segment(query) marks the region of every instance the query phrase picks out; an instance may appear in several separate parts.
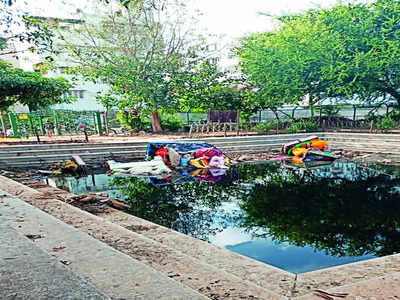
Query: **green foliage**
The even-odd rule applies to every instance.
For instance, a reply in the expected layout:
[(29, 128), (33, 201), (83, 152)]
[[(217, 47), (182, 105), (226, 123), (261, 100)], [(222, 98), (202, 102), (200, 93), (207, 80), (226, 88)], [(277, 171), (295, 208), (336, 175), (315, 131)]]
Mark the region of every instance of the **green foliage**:
[(293, 122), (287, 129), (286, 127), (286, 132), (289, 133), (308, 132), (312, 132), (317, 131), (318, 127), (318, 124), (314, 122), (305, 120), (303, 120), (299, 122)]
[(112, 180), (113, 187), (118, 190), (124, 195), (125, 199), (131, 206), (128, 212), (137, 216), (202, 240), (208, 241), (209, 237), (220, 231), (221, 227), (227, 221), (221, 220), (216, 224), (213, 220), (218, 213), (221, 202), (229, 198), (229, 194), (224, 192), (224, 187), (211, 185), (203, 182), (187, 182), (182, 184), (172, 185), (173, 184), (155, 186), (140, 178), (128, 177), (117, 177)]
[(164, 130), (169, 131), (176, 131), (180, 129), (184, 124), (184, 122), (180, 119), (173, 115), (168, 114), (161, 116), (161, 125)]
[(47, 109), (21, 114), (29, 116), (26, 118), (18, 118), (20, 114), (16, 114), (17, 127), (19, 132), (22, 136), (34, 136), (37, 134), (44, 134), (44, 124), (47, 120), (54, 125), (57, 117), (58, 124), (61, 134), (82, 134), (82, 129), (78, 127), (80, 120), (85, 122), (88, 134), (95, 133), (94, 112), (93, 112), (62, 110), (51, 110)]
[(47, 106), (53, 104), (67, 102), (73, 100), (70, 98), (64, 98), (63, 95), (65, 93), (71, 88), (71, 84), (64, 78), (49, 78), (43, 77), (40, 73), (32, 72), (26, 72), (20, 69), (13, 68), (7, 63), (0, 61), (0, 109), (5, 109), (11, 105), (18, 102), (29, 106), (35, 108), (42, 106)]
[(339, 116), (339, 114), (340, 110), (344, 107), (341, 105), (322, 105), (318, 107), (320, 112), (322, 116)]
[[(58, 28), (56, 29), (61, 37), (62, 43), (67, 45), (65, 49), (68, 55), (78, 62), (78, 66), (70, 69), (70, 72), (77, 73), (90, 80), (100, 81), (110, 85), (113, 93), (117, 95), (115, 105), (122, 110), (137, 109), (151, 117), (153, 131), (162, 131), (159, 122), (158, 111), (165, 113), (173, 113), (179, 108), (191, 109), (197, 106), (198, 101), (207, 103), (207, 94), (217, 83), (222, 73), (215, 70), (215, 64), (208, 62), (210, 53), (206, 50), (205, 39), (194, 33), (196, 25), (189, 23), (196, 19), (190, 18), (188, 10), (183, 2), (179, 1), (158, 0), (156, 1), (130, 1), (122, 4), (118, 13), (104, 1), (102, 12), (94, 18), (82, 15), (85, 20), (84, 25), (75, 27), (73, 32), (64, 33)], [(74, 37), (79, 37), (80, 44), (74, 43)]]
[(384, 131), (392, 129), (394, 129), (395, 125), (395, 123), (393, 119), (387, 116), (380, 118), (375, 124), (375, 128), (380, 130)]
[(123, 127), (130, 130), (141, 131), (149, 131), (151, 128), (150, 120), (144, 115), (140, 112), (137, 110), (132, 109), (134, 110), (126, 111), (128, 110), (117, 112), (116, 116), (120, 123)]
[(266, 132), (272, 130), (276, 130), (277, 126), (277, 121), (267, 121), (269, 122), (261, 123), (260, 123), (253, 127), (252, 130), (253, 130), (261, 132)]
[(396, 99), (400, 104), (400, 77), (396, 75), (400, 74), (400, 32), (398, 26), (400, 19), (400, 2), (395, 0), (378, 0), (369, 4), (340, 3), (331, 8), (310, 10), (300, 14), (286, 16), (279, 18), (281, 26), (275, 31), (251, 35), (243, 39), (241, 44), (236, 51), (242, 70), (247, 76), (250, 84), (259, 87), (260, 103), (266, 107), (272, 107), (286, 103), (296, 103), (308, 94), (311, 106), (326, 98), (345, 97), (356, 97), (363, 101), (374, 99), (381, 101), (387, 94), (386, 101)]

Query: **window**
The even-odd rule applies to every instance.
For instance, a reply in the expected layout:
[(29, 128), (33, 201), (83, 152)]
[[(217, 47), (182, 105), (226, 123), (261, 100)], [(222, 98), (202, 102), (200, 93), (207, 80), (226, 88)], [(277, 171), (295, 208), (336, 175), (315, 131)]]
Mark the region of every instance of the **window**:
[(65, 93), (64, 97), (74, 96), (80, 99), (83, 99), (84, 97), (84, 95), (85, 91), (83, 90), (71, 90), (66, 93)]

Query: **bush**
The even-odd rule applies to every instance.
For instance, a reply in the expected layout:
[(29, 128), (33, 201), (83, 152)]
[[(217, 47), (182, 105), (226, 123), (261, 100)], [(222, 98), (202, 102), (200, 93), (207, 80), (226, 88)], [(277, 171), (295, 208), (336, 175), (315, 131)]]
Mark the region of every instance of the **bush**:
[(340, 105), (323, 105), (319, 106), (318, 110), (320, 110), (320, 114), (323, 116), (339, 116), (339, 111), (344, 107)]
[(317, 130), (318, 128), (318, 124), (316, 123), (311, 121), (307, 121), (303, 120), (303, 121), (292, 123), (286, 130), (287, 133), (295, 133), (303, 131), (308, 132), (312, 132)]
[(151, 128), (151, 123), (149, 119), (145, 118), (136, 110), (132, 110), (130, 111), (122, 111), (117, 113), (117, 118), (120, 122), (121, 125), (125, 128), (130, 130), (143, 131), (149, 131)]
[(393, 118), (388, 117), (384, 117), (382, 118), (376, 122), (376, 129), (382, 130), (383, 131), (393, 129), (395, 126), (395, 122), (391, 119)]
[(161, 117), (161, 127), (166, 131), (176, 131), (181, 128), (184, 124), (184, 121), (180, 119), (173, 115), (166, 115)]
[(260, 123), (258, 124), (252, 128), (252, 130), (260, 132), (266, 132), (271, 130), (275, 130), (277, 126), (277, 122), (275, 121), (268, 121), (270, 122)]

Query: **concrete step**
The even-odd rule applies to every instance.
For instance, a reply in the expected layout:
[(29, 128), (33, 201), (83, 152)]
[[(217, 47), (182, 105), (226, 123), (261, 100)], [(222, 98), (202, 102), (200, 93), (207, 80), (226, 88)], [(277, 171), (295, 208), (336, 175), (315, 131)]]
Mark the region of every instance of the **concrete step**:
[[(6, 154), (10, 152), (18, 153), (28, 151), (56, 150), (71, 149), (115, 148), (124, 147), (132, 148), (135, 147), (145, 147), (148, 142), (117, 142), (113, 143), (75, 143), (53, 144), (39, 144), (12, 146), (0, 146), (0, 153)], [(285, 142), (294, 140), (299, 138), (303, 138), (311, 134), (295, 134), (291, 135), (277, 135), (257, 136), (253, 136), (218, 138), (189, 139), (181, 139), (176, 142), (205, 142), (213, 144), (218, 143), (233, 144), (245, 142), (258, 142), (263, 141), (265, 142), (270, 141), (272, 142), (277, 140)], [(166, 142), (173, 142), (171, 139)]]
[(3, 151), (0, 147), (0, 160), (4, 158), (12, 157), (31, 156), (35, 156), (40, 155), (40, 156), (60, 154), (87, 154), (95, 152), (98, 153), (103, 153), (101, 152), (109, 153), (125, 151), (140, 151), (144, 152), (146, 149), (146, 145), (130, 146), (126, 146), (100, 147), (97, 144), (94, 148), (86, 146), (85, 148), (67, 148), (57, 149), (53, 148), (53, 149), (28, 150), (8, 151)]
[(105, 147), (126, 146), (142, 146), (148, 143), (143, 141), (139, 141), (137, 142), (122, 142), (100, 143), (70, 143), (48, 144), (29, 144), (9, 146), (0, 146), (0, 151), (16, 151), (16, 152), (28, 150), (35, 150), (40, 151), (38, 150), (53, 149), (64, 149), (87, 148)]
[(400, 144), (400, 139), (375, 139), (372, 137), (364, 138), (352, 137), (340, 136), (334, 137), (326, 137), (324, 138), (328, 141), (339, 142), (345, 142), (360, 143), (364, 143), (367, 141), (371, 144), (391, 143), (396, 144)]
[[(2, 193), (0, 209), (1, 214), (0, 219), (2, 224), (5, 224), (22, 234), (38, 234), (44, 237), (35, 240), (35, 244), (40, 248), (42, 253), (50, 251), (55, 247), (65, 247), (61, 252), (50, 252), (59, 261), (69, 261), (68, 270), (85, 279), (97, 290), (113, 299), (162, 299), (166, 300), (173, 299), (184, 300), (188, 299), (205, 300), (206, 297), (184, 285), (156, 271), (150, 267), (124, 254), (84, 233), (37, 209), (17, 198)], [(109, 299), (105, 298), (86, 297), (64, 298), (40, 297), (22, 298), (16, 297), (16, 299)], [(42, 278), (52, 281), (55, 273), (43, 269), (43, 274), (38, 274), (38, 280)], [(9, 288), (15, 292), (18, 287), (11, 284)], [(40, 286), (46, 291), (46, 280)], [(28, 254), (28, 249), (23, 249), (24, 253)], [(0, 243), (0, 249), (3, 249), (4, 245)], [(1, 281), (4, 278), (2, 273)], [(82, 212), (77, 209), (77, 213)], [(13, 299), (5, 298), (0, 299)]]
[[(123, 292), (127, 288), (136, 292), (147, 287), (151, 288), (148, 295), (143, 292), (144, 299), (204, 299), (193, 294), (177, 298), (176, 293), (181, 293), (184, 285), (188, 286), (192, 289), (186, 292), (197, 290), (201, 291), (204, 295), (220, 299), (283, 299), (283, 297), (272, 291), (245, 279), (238, 277), (227, 272), (139, 234), (53, 198), (43, 198), (41, 193), (4, 178), (0, 176), (0, 182), (3, 186), (8, 181), (7, 189), (19, 191), (19, 197), (50, 213), (59, 220), (52, 218), (44, 213), (13, 197), (0, 198), (4, 202), (0, 206), (0, 220), (24, 234), (33, 232), (43, 234), (46, 238), (37, 240), (38, 246), (48, 249), (55, 245), (68, 247), (65, 252), (56, 253), (59, 259), (67, 259), (71, 261), (70, 267), (75, 273), (80, 273), (99, 290), (108, 290), (107, 295), (117, 298), (113, 292)], [(271, 267), (267, 273), (278, 277), (277, 282), (287, 282), (287, 288), (283, 291), (288, 292), (293, 284), (294, 274), (279, 270), (277, 275), (270, 273), (279, 269)], [(145, 274), (149, 267), (139, 269), (135, 264), (141, 264), (137, 260), (141, 261), (160, 272), (150, 276)], [(175, 289), (165, 283), (160, 276), (165, 277), (169, 275), (183, 284), (175, 282)], [(109, 247), (100, 242), (105, 241), (113, 247), (115, 254), (104, 253)], [(132, 262), (120, 259), (121, 251), (132, 258)], [(61, 221), (79, 226), (79, 231), (65, 224), (60, 228)], [(156, 290), (160, 295), (151, 295), (154, 283), (159, 283)], [(120, 299), (137, 299), (130, 296), (117, 295)], [(249, 259), (243, 258), (245, 261), (237, 268), (242, 268)], [(21, 218), (16, 218), (16, 214), (23, 218), (23, 222), (18, 222)], [(90, 234), (100, 241), (95, 240), (84, 233)]]
[[(71, 154), (57, 154), (55, 155), (46, 155), (24, 156), (14, 156), (2, 159), (3, 163), (11, 165), (14, 163), (19, 162), (37, 161), (46, 162), (50, 162), (70, 160), (71, 158)], [(114, 159), (122, 156), (125, 157), (144, 157), (145, 151), (116, 151), (114, 152), (105, 152), (83, 153), (77, 153), (83, 160), (100, 159)]]
[(398, 134), (386, 134), (378, 133), (380, 134), (368, 133), (354, 133), (348, 132), (350, 133), (344, 132), (325, 132), (324, 131), (323, 136), (327, 138), (332, 137), (340, 137), (353, 138), (368, 139), (373, 138), (371, 139), (381, 140), (392, 139), (397, 140), (395, 139), (400, 139), (400, 135)]
[[(100, 147), (97, 145), (93, 148), (87, 146), (84, 148), (68, 148), (56, 149), (26, 150), (21, 149), (17, 151), (5, 151), (0, 148), (0, 160), (7, 159), (15, 157), (30, 156), (43, 156), (61, 154), (61, 155), (66, 154), (86, 154), (95, 152), (100, 153), (104, 152), (109, 153), (119, 152), (123, 151), (128, 152), (128, 151), (144, 153), (148, 145), (144, 144), (143, 145), (131, 146), (119, 145), (115, 145), (112, 147)], [(281, 145), (292, 140), (286, 139), (277, 138), (275, 139), (266, 140), (264, 139), (259, 139), (240, 141), (217, 141), (212, 145), (218, 148), (229, 149), (229, 147), (236, 147), (241, 146), (249, 148), (253, 146), (273, 145), (274, 146), (278, 144)]]
[(97, 299), (101, 300), (112, 299), (95, 289), (92, 285), (82, 279), (56, 259), (47, 252), (39, 248), (36, 244), (7, 225), (0, 224), (0, 299)]
[[(58, 154), (42, 155), (40, 152), (36, 155), (17, 156), (1, 157), (0, 160), (0, 167), (7, 168), (21, 166), (32, 166), (66, 161), (71, 159), (71, 154), (79, 155), (83, 160), (88, 162), (92, 161), (107, 160), (111, 159), (116, 160), (123, 158), (125, 161), (127, 158), (134, 159), (143, 159), (145, 156), (145, 150), (120, 151), (109, 152), (89, 153), (73, 152), (70, 154)], [(272, 143), (262, 144), (256, 143), (254, 144), (249, 144), (239, 145), (241, 144), (226, 146), (215, 145), (222, 151), (232, 153), (241, 153), (243, 152), (247, 154), (280, 149), (282, 143)]]

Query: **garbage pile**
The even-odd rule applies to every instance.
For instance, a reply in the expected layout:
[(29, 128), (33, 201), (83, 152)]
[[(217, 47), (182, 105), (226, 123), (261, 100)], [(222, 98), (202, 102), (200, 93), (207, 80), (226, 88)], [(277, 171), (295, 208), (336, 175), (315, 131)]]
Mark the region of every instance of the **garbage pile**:
[(282, 154), (286, 154), (290, 156), (293, 163), (300, 165), (307, 162), (325, 162), (329, 163), (333, 161), (339, 157), (329, 152), (323, 152), (327, 144), (327, 141), (319, 139), (317, 136), (312, 136), (306, 138), (297, 140), (283, 145), (281, 151)]
[(210, 144), (201, 142), (192, 143), (159, 142), (157, 143), (148, 143), (146, 153), (147, 161), (138, 162), (122, 163), (111, 161), (107, 162), (110, 168), (112, 174), (137, 176), (142, 177), (148, 177), (151, 183), (155, 185), (184, 182), (188, 181), (197, 180), (208, 182), (217, 182), (224, 175), (231, 164), (230, 159), (221, 151)]

